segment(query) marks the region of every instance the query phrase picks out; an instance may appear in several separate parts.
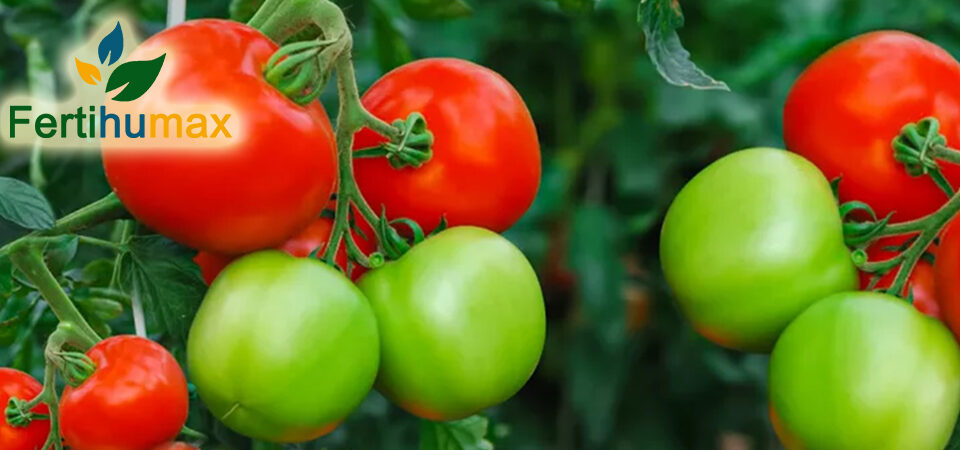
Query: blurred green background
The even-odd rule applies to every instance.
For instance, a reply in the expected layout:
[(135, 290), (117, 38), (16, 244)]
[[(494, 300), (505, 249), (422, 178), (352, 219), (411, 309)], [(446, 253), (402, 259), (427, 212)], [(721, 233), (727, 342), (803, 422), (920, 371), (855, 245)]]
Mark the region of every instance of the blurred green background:
[[(536, 119), (543, 150), (543, 182), (533, 208), (507, 235), (523, 249), (538, 269), (545, 292), (549, 319), (548, 342), (540, 368), (522, 392), (508, 403), (490, 410), (490, 438), (500, 449), (770, 449), (779, 447), (770, 427), (765, 399), (766, 356), (728, 352), (701, 339), (681, 318), (659, 273), (657, 246), (660, 220), (676, 191), (698, 170), (724, 153), (750, 146), (781, 146), (781, 108), (790, 85), (805, 65), (830, 46), (864, 31), (888, 28), (914, 32), (960, 56), (960, 2), (949, 0), (681, 0), (687, 24), (679, 33), (696, 62), (710, 74), (728, 83), (733, 92), (699, 91), (666, 85), (644, 52), (644, 38), (637, 21), (637, 0), (467, 0), (475, 10), (471, 17), (444, 21), (415, 21), (392, 0), (339, 0), (356, 30), (355, 58), (361, 90), (390, 68), (414, 58), (451, 55), (481, 63), (501, 73), (518, 88)], [(0, 89), (24, 88), (31, 77), (44, 76), (43, 60), (58, 61), (62, 43), (120, 7), (140, 17), (144, 35), (163, 29), (166, 11), (164, 0), (67, 1), (49, 0), (0, 0)], [(343, 427), (318, 442), (289, 448), (416, 449), (419, 423), (374, 393)], [(40, 301), (24, 315), (24, 304), (0, 303), (0, 364), (42, 374), (41, 344), (56, 322)], [(109, 192), (96, 157), (47, 155), (43, 161), (46, 194), (60, 216)], [(197, 402), (189, 424), (213, 436), (210, 448), (280, 448), (246, 441), (217, 425)], [(0, 149), (0, 175), (29, 179), (29, 154)], [(228, 0), (188, 0), (188, 18), (231, 16)], [(116, 332), (131, 331), (129, 313), (108, 321)], [(105, 254), (85, 248), (72, 265), (78, 267)], [(0, 243), (25, 232), (0, 223)], [(335, 113), (335, 95), (329, 88), (322, 101)]]

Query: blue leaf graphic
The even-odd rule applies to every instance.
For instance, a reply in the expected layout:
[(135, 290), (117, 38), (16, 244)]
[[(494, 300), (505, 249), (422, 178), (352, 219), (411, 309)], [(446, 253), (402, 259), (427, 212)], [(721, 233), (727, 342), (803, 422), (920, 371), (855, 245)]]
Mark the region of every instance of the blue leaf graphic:
[(112, 65), (118, 61), (122, 54), (123, 48), (123, 36), (120, 23), (118, 21), (117, 24), (113, 31), (103, 38), (99, 44), (98, 49), (99, 58), (101, 63), (104, 63), (109, 55), (110, 60), (108, 65)]

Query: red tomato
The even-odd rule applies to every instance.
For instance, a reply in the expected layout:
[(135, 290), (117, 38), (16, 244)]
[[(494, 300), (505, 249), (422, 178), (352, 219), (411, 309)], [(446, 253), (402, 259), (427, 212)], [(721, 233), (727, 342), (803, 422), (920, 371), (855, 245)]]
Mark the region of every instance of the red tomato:
[(187, 419), (189, 402), (186, 379), (180, 367), (172, 355), (160, 345), (148, 339), (134, 336), (116, 336), (101, 341), (86, 353), (98, 367), (93, 375), (77, 388), (65, 387), (60, 404), (60, 423), (62, 436), (71, 450), (95, 450), (148, 449), (176, 438)]
[(934, 283), (939, 304), (942, 318), (955, 335), (960, 336), (960, 224), (956, 219), (949, 227), (941, 239), (934, 265)]
[[(525, 103), (509, 82), (491, 70), (467, 61), (452, 59), (424, 59), (404, 65), (383, 76), (362, 97), (363, 104), (374, 115), (384, 120), (406, 119), (410, 113), (420, 111), (435, 139), (432, 159), (420, 168), (394, 169), (384, 157), (355, 160), (355, 176), (362, 193), (377, 212), (385, 205), (388, 218), (406, 217), (418, 222), (425, 231), (434, 230), (443, 215), (450, 226), (467, 225), (479, 226), (499, 232), (508, 228), (524, 214), (536, 195), (540, 179), (540, 150), (535, 126)], [(385, 140), (367, 128), (356, 134), (355, 149), (374, 147)]]
[[(11, 426), (0, 414), (0, 443), (4, 450), (34, 450), (39, 449), (44, 445), (50, 431), (50, 422), (46, 420), (34, 420), (25, 428)], [(0, 409), (5, 409), (11, 397), (30, 401), (42, 392), (42, 385), (28, 374), (9, 368), (0, 368)], [(30, 411), (39, 414), (49, 414), (48, 406), (42, 402)]]
[(152, 450), (199, 450), (199, 448), (185, 443), (179, 442), (175, 442), (171, 443), (167, 443), (157, 447)]
[[(960, 143), (960, 64), (940, 47), (911, 34), (894, 31), (882, 31), (861, 35), (838, 45), (815, 61), (800, 77), (789, 93), (784, 112), (784, 137), (788, 148), (806, 157), (818, 166), (830, 180), (841, 175), (840, 201), (859, 200), (870, 204), (881, 217), (895, 211), (894, 221), (915, 219), (935, 211), (947, 200), (946, 196), (929, 177), (911, 177), (894, 158), (891, 143), (904, 125), (932, 116), (940, 120), (942, 134), (952, 143)], [(955, 185), (960, 179), (960, 166), (942, 164), (943, 173)]]
[(142, 139), (117, 140), (103, 139), (103, 159), (108, 181), (127, 209), (145, 225), (191, 248), (231, 255), (276, 246), (311, 223), (327, 202), (336, 181), (335, 144), (330, 122), (319, 101), (304, 107), (298, 106), (264, 80), (262, 68), (278, 46), (258, 31), (241, 23), (223, 20), (203, 19), (187, 22), (154, 35), (133, 51), (130, 60), (149, 60), (167, 53), (158, 79), (142, 98), (128, 103), (107, 101), (107, 110), (150, 114), (169, 110), (171, 102), (196, 105), (196, 109), (206, 113), (210, 104), (227, 105), (234, 114), (228, 123), (236, 141), (231, 148), (214, 150), (162, 148), (150, 150), (131, 143)]
[[(277, 248), (295, 257), (308, 257), (314, 249), (320, 248), (320, 255), (325, 250), (327, 241), (332, 230), (333, 220), (326, 218), (320, 218), (299, 234), (295, 236)], [(216, 277), (235, 257), (223, 256), (206, 252), (199, 252), (193, 260), (199, 265), (204, 279), (209, 285)], [(369, 254), (378, 248), (373, 243), (373, 230), (366, 226), (362, 226), (364, 233), (368, 239), (363, 239), (358, 233), (353, 232), (354, 239), (358, 246), (365, 254)], [(345, 242), (341, 246), (336, 256), (335, 261), (339, 267), (346, 269), (348, 258)], [(351, 279), (355, 280), (365, 273), (367, 269), (357, 264), (350, 275)]]
[[(913, 304), (915, 308), (926, 315), (940, 319), (940, 306), (939, 306), (935, 289), (934, 271), (933, 266), (925, 260), (921, 259), (914, 268), (910, 276), (907, 284), (900, 296), (906, 298), (912, 290)], [(871, 261), (879, 261), (895, 257), (897, 253), (892, 251), (885, 250), (884, 247), (896, 247), (905, 241), (903, 237), (883, 238), (868, 249), (868, 256)], [(879, 289), (889, 288), (896, 277), (897, 270), (893, 270), (882, 277), (874, 288)], [(860, 289), (865, 290), (869, 285), (872, 275), (860, 272)]]

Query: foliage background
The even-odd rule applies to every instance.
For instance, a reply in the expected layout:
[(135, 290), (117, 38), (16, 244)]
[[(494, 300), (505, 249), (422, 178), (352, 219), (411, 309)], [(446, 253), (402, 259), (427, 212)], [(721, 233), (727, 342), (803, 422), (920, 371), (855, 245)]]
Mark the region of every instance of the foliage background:
[[(340, 0), (356, 30), (356, 62), (361, 89), (389, 69), (412, 58), (449, 55), (473, 60), (499, 71), (518, 88), (534, 115), (543, 145), (543, 181), (536, 203), (520, 223), (506, 233), (537, 266), (545, 291), (549, 320), (547, 348), (539, 370), (518, 397), (490, 411), (490, 439), (501, 449), (712, 449), (735, 450), (779, 448), (767, 418), (765, 398), (766, 357), (725, 351), (700, 338), (680, 317), (663, 282), (657, 258), (658, 224), (676, 191), (698, 170), (726, 152), (749, 146), (781, 146), (781, 108), (789, 86), (806, 64), (833, 44), (864, 31), (891, 28), (915, 32), (960, 57), (960, 2), (947, 0), (755, 0), (683, 0), (687, 26), (679, 33), (696, 61), (712, 76), (727, 82), (733, 92), (689, 90), (666, 85), (645, 55), (643, 34), (637, 22), (637, 0), (467, 0), (475, 10), (471, 17), (446, 21), (415, 21), (392, 0)], [(22, 88), (30, 77), (49, 76), (41, 61), (54, 60), (73, 32), (81, 32), (99, 16), (120, 7), (140, 17), (144, 35), (161, 30), (166, 16), (164, 0), (0, 0), (0, 89)], [(416, 449), (419, 423), (374, 393), (343, 427), (319, 441), (300, 448)], [(56, 323), (41, 301), (13, 296), (0, 298), (0, 363), (42, 375), (42, 342)], [(42, 162), (47, 181), (44, 191), (60, 216), (109, 192), (98, 159), (88, 156), (46, 156)], [(279, 448), (242, 439), (219, 426), (196, 401), (190, 424), (214, 437), (209, 448)], [(152, 335), (182, 356), (182, 345), (163, 325), (164, 305), (147, 305)], [(0, 175), (29, 179), (29, 154), (0, 150)], [(188, 18), (230, 16), (228, 0), (189, 0)], [(65, 273), (79, 272), (107, 256), (98, 250), (82, 248)], [(115, 332), (131, 332), (130, 313), (103, 318)], [(25, 232), (0, 223), (0, 244)], [(335, 113), (335, 94), (329, 89), (322, 101)], [(103, 226), (94, 231), (107, 238), (113, 230)]]

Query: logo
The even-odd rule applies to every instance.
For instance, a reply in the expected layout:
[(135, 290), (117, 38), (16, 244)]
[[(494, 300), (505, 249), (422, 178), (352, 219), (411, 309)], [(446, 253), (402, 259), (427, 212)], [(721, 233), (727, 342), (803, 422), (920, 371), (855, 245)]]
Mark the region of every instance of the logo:
[[(138, 99), (153, 85), (162, 68), (166, 53), (154, 59), (146, 61), (131, 61), (123, 63), (112, 72), (105, 86), (106, 93), (120, 88), (124, 88), (111, 100), (124, 102)], [(98, 43), (98, 56), (101, 64), (106, 64), (110, 66), (118, 62), (123, 52), (123, 35), (121, 23), (117, 21), (115, 28)], [(82, 81), (90, 85), (98, 85), (101, 79), (101, 72), (97, 66), (85, 62), (75, 57), (75, 61), (77, 72)]]
[[(222, 99), (197, 99), (189, 89), (178, 90), (178, 78), (192, 74), (177, 71), (177, 55), (192, 49), (164, 43), (177, 41), (160, 39), (141, 45), (128, 18), (119, 17), (97, 27), (86, 42), (64, 52), (57, 70), (48, 70), (49, 81), (39, 88), (32, 86), (0, 97), (0, 143), (6, 149), (30, 150), (39, 146), (45, 149), (98, 151), (106, 147), (127, 151), (156, 150), (163, 151), (188, 150), (192, 152), (235, 148), (233, 143), (242, 141), (243, 117), (239, 117), (227, 96)], [(57, 75), (71, 87), (55, 95), (54, 88)]]

